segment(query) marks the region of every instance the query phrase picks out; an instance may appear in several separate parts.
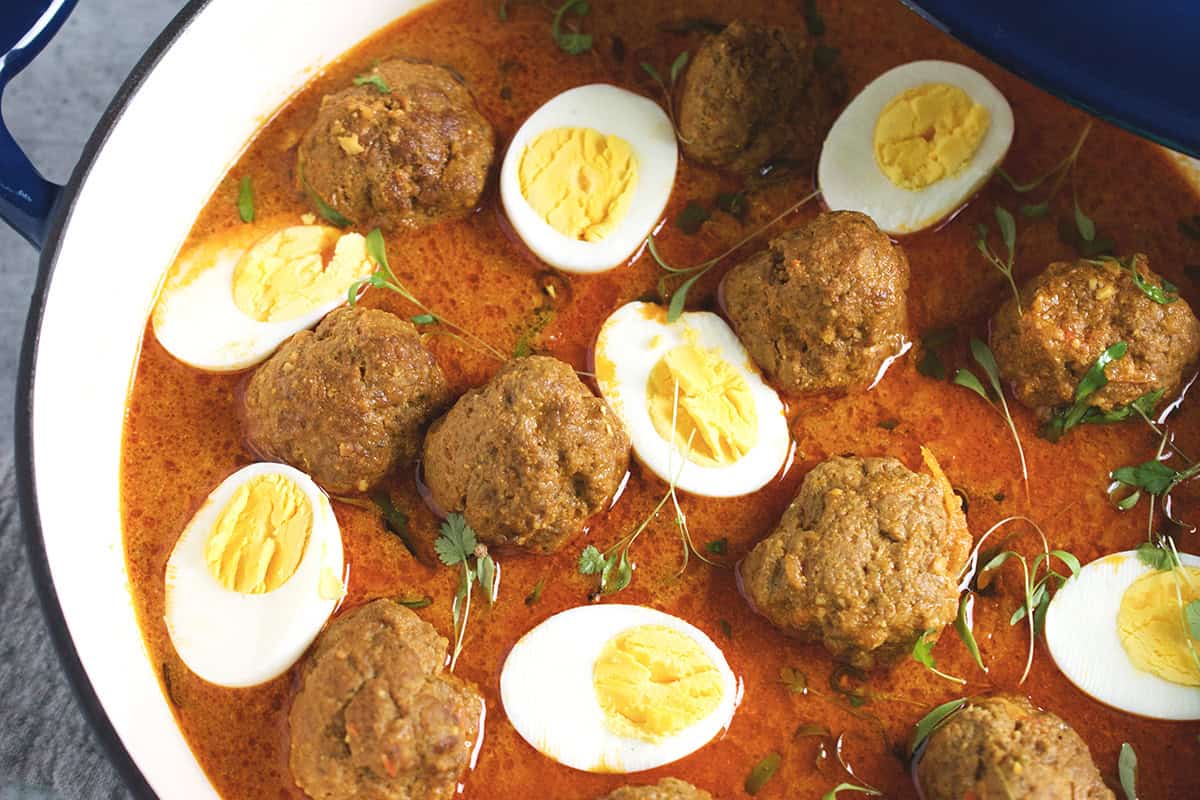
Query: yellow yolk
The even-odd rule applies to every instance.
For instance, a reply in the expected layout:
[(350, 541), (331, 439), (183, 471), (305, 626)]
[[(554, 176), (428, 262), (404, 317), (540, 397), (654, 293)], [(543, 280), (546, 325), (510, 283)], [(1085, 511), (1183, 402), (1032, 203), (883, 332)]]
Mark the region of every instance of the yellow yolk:
[(621, 736), (655, 742), (679, 732), (705, 718), (717, 708), (723, 696), (721, 675), (712, 661), (692, 638), (674, 629), (656, 625), (644, 625), (629, 629), (613, 637), (604, 646), (593, 670), (593, 682), (597, 698), (611, 730)]
[(574, 240), (597, 242), (609, 235), (626, 215), (632, 200), (638, 177), (637, 161), (629, 144), (622, 138), (587, 128), (556, 128), (541, 133), (527, 147), (520, 160), (518, 178), (522, 195), (539, 216), (560, 233)]
[(974, 102), (961, 88), (945, 84), (924, 84), (910, 89), (893, 98), (884, 108), (877, 121), (874, 133), (874, 151), (877, 164), (891, 182), (900, 187), (914, 191), (923, 189), (958, 172), (972, 159), (990, 127), (990, 116), (986, 108)]
[(301, 488), (289, 478), (278, 474), (264, 474), (251, 479), (239, 487), (219, 515), (205, 546), (205, 557), (211, 573), (226, 588), (240, 593), (255, 594), (273, 591), (288, 581), (299, 566), (313, 526), (313, 512), (309, 499)]
[(1200, 674), (1188, 650), (1186, 638), (1189, 634), (1179, 600), (1185, 605), (1200, 598), (1200, 568), (1189, 567), (1151, 573), (1140, 578), (1129, 586), (1122, 597), (1117, 620), (1119, 636), (1130, 661), (1138, 668), (1171, 682), (1188, 686), (1200, 686)]
[[(758, 420), (753, 396), (745, 378), (714, 349), (708, 350), (690, 342), (667, 352), (651, 371), (647, 387), (648, 412), (655, 429), (665, 439), (675, 443), (688, 454), (689, 460), (705, 466), (724, 466), (743, 458), (757, 444)], [(676, 408), (676, 385), (678, 397)]]
[(238, 262), (233, 275), (233, 296), (236, 306), (244, 313), (261, 322), (279, 322), (297, 318), (345, 293), (350, 285), (373, 272), (374, 265), (368, 256), (364, 237), (357, 233), (343, 234), (335, 228), (313, 225), (287, 227), (268, 235), (248, 250)]

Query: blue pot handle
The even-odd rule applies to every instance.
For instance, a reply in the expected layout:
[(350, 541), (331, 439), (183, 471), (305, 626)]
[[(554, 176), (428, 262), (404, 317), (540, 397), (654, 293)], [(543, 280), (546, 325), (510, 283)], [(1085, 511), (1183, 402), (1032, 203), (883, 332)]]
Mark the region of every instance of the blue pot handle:
[[(37, 248), (42, 248), (56, 200), (62, 188), (42, 177), (19, 146), (0, 117), (0, 217)], [(0, 10), (0, 100), (8, 83), (32, 61), (59, 29), (76, 4), (77, 0), (5, 0), (6, 9)]]

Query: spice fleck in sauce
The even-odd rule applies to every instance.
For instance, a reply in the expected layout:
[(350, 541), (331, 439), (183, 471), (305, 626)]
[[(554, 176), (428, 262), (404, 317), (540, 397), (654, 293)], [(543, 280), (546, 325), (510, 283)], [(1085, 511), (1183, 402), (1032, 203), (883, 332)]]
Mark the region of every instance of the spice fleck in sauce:
[[(658, 519), (634, 546), (635, 578), (619, 601), (650, 605), (693, 622), (716, 641), (745, 685), (745, 697), (726, 736), (676, 763), (640, 776), (584, 775), (547, 760), (522, 741), (507, 722), (498, 697), (498, 674), (509, 648), (530, 628), (560, 610), (587, 602), (593, 582), (575, 572), (579, 550), (589, 542), (605, 548), (639, 522), (662, 494), (662, 484), (637, 466), (614, 511), (592, 520), (586, 534), (553, 557), (506, 557), (497, 605), (474, 610), (457, 674), (478, 685), (489, 707), (479, 763), (465, 778), (464, 797), (594, 798), (628, 782), (648, 783), (670, 774), (725, 798), (743, 797), (746, 773), (769, 752), (782, 754), (781, 766), (757, 797), (818, 797), (846, 778), (833, 757), (818, 757), (819, 739), (793, 735), (803, 724), (820, 723), (844, 737), (844, 756), (860, 778), (894, 799), (916, 796), (901, 756), (912, 725), (931, 707), (951, 698), (996, 689), (1026, 693), (1077, 729), (1112, 787), (1121, 741), (1138, 752), (1140, 793), (1153, 798), (1200, 797), (1199, 726), (1135, 718), (1096, 704), (1067, 683), (1039, 642), (1029, 681), (1016, 686), (1025, 662), (1027, 627), (1007, 623), (1021, 596), (1018, 579), (1007, 571), (975, 604), (975, 634), (990, 672), (983, 674), (950, 629), (934, 650), (940, 669), (971, 681), (961, 690), (910, 660), (870, 676), (871, 703), (851, 710), (829, 686), (836, 665), (820, 647), (790, 641), (753, 614), (738, 594), (732, 570), (710, 568), (693, 558), (684, 578), (673, 579), (682, 552), (669, 515)], [(920, 470), (920, 444), (933, 450), (952, 483), (969, 497), (968, 521), (976, 537), (1010, 513), (1038, 519), (1053, 546), (1071, 551), (1084, 562), (1145, 540), (1145, 510), (1121, 514), (1105, 498), (1108, 470), (1151, 457), (1155, 436), (1142, 425), (1085, 426), (1054, 445), (1038, 438), (1032, 412), (1010, 403), (1030, 461), (1028, 494), (1005, 423), (970, 392), (917, 374), (912, 353), (896, 362), (874, 390), (845, 397), (811, 396), (789, 401), (796, 456), (785, 475), (755, 495), (727, 500), (681, 497), (697, 544), (727, 538), (731, 565), (767, 534), (812, 464), (834, 454), (891, 455)], [(209, 491), (251, 456), (242, 442), (237, 405), (243, 376), (206, 374), (172, 360), (147, 331), (129, 402), (122, 467), (126, 557), (145, 640), (185, 736), (219, 792), (227, 798), (301, 798), (287, 770), (287, 715), (298, 669), (260, 687), (234, 691), (209, 685), (190, 674), (172, 650), (163, 622), (163, 568), (178, 535)], [(376, 59), (401, 56), (451, 65), (465, 78), (503, 146), (522, 120), (548, 99), (573, 86), (604, 80), (658, 98), (641, 61), (664, 67), (704, 34), (661, 32), (658, 23), (686, 17), (726, 20), (731, 6), (713, 1), (678, 5), (597, 0), (583, 24), (594, 36), (593, 52), (571, 57), (555, 47), (544, 8), (510, 3), (508, 22), (498, 21), (494, 0), (446, 0), (404, 18), (348, 53), (270, 120), (222, 183), (192, 229), (192, 242), (237, 225), (238, 181), (252, 176), (259, 220), (294, 224), (310, 210), (294, 184), (295, 146), (325, 94), (343, 88)], [(441, 314), (506, 352), (544, 322), (531, 345), (586, 370), (594, 334), (612, 309), (653, 291), (660, 273), (645, 253), (633, 265), (595, 276), (552, 278), (506, 228), (492, 178), (480, 210), (467, 218), (388, 240), (391, 267), (413, 292)], [(1018, 131), (1004, 168), (1021, 179), (1047, 171), (1070, 150), (1086, 117), (984, 60), (891, 1), (867, 3), (823, 3), (827, 43), (840, 47), (852, 94), (890, 66), (925, 57), (963, 62), (987, 75), (1012, 103)], [(1176, 232), (1177, 217), (1200, 211), (1200, 200), (1159, 150), (1098, 122), (1074, 171), (1079, 200), (1123, 254), (1141, 250), (1195, 307), (1200, 295), (1182, 265), (1200, 262), (1200, 246)], [(1022, 200), (994, 182), (949, 225), (903, 240), (913, 270), (909, 306), (913, 334), (955, 324), (960, 336), (944, 356), (949, 367), (966, 366), (965, 337), (985, 334), (986, 319), (1008, 295), (1006, 281), (975, 252), (975, 229), (1000, 201), (1012, 209)], [(345, 609), (380, 596), (432, 596), (433, 604), (416, 612), (449, 638), (456, 572), (419, 562), (366, 508), (335, 501), (350, 572)], [(805, 178), (751, 193), (745, 223), (719, 212), (692, 237), (671, 222), (691, 199), (710, 200), (739, 186), (711, 171), (683, 161), (659, 241), (662, 255), (675, 265), (695, 264), (719, 253), (812, 189)], [(1071, 254), (1051, 219), (1020, 221), (1017, 269), (1021, 280)], [(485, 382), (498, 365), (447, 338), (431, 335), (427, 341), (457, 391)], [(439, 523), (421, 500), (414, 474), (405, 470), (390, 482), (394, 501), (408, 513), (413, 535), (428, 552)], [(747, 19), (804, 28), (803, 4), (743, 3), (738, 12)], [(1184, 450), (1200, 451), (1200, 404), (1192, 401), (1171, 419)], [(715, 308), (719, 267), (689, 293), (691, 307)], [(363, 301), (407, 316), (417, 313), (396, 296), (374, 290)], [(1176, 492), (1176, 511), (1184, 517), (1200, 515), (1194, 486)], [(793, 693), (779, 679), (784, 667), (804, 673), (811, 691)], [(797, 226), (818, 212), (811, 203), (777, 229)], [(544, 579), (541, 598), (528, 606), (523, 599)], [(1180, 548), (1196, 553), (1195, 536), (1184, 535)], [(1057, 216), (1069, 213), (1069, 200), (1058, 199)], [(1032, 552), (1029, 537), (1012, 544)]]

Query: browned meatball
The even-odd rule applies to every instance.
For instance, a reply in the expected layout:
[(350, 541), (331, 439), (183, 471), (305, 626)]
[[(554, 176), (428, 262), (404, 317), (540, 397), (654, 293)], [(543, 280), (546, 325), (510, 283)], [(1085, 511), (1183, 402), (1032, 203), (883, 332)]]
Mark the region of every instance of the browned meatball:
[(754, 548), (740, 565), (738, 575), (743, 592), (754, 608), (778, 627), (807, 641), (821, 641), (832, 654), (864, 669), (905, 656), (924, 631), (937, 631), (957, 616), (958, 576), (973, 545), (960, 504), (945, 480), (914, 473), (893, 458), (835, 457), (816, 466), (805, 478), (798, 493), (772, 533)]
[(473, 688), (443, 672), (448, 642), (412, 611), (390, 600), (378, 600), (338, 617), (319, 638), (303, 670), (301, 685), (290, 710), (290, 768), (297, 785), (314, 800), (435, 800), (453, 797), (478, 739), (483, 700)]
[(363, 227), (413, 227), (470, 211), (479, 202), (494, 154), (493, 129), (479, 112), (468, 90), (444, 67), (392, 59), (373, 68), (369, 75), (378, 82), (356, 85), (324, 97), (315, 122), (303, 137), (298, 150), (298, 173), (307, 191), (353, 223)]
[[(1021, 402), (1047, 416), (1055, 406), (1071, 404), (1079, 381), (1104, 350), (1120, 341), (1129, 345), (1125, 357), (1105, 368), (1109, 384), (1088, 398), (1089, 403), (1107, 411), (1130, 402), (1148, 392), (1163, 388), (1169, 397), (1179, 387), (1184, 369), (1200, 355), (1200, 324), (1185, 300), (1179, 299), (1167, 305), (1156, 303), (1137, 287), (1130, 272), (1114, 261), (1055, 262), (1021, 288), (1022, 313), (1018, 314), (1015, 298), (1009, 298), (992, 320), (991, 344), (1000, 370)], [(1131, 263), (1148, 282), (1159, 287), (1162, 279), (1150, 269), (1146, 256), (1137, 254)]]
[(399, 464), (415, 461), (426, 425), (449, 404), (450, 394), (443, 374), (412, 324), (384, 311), (358, 307), (335, 310), (314, 330), (294, 334), (250, 379), (244, 396), (245, 433), (252, 448), (265, 458), (281, 460), (309, 474), (328, 491), (335, 493), (366, 491)]
[(733, 268), (723, 282), (724, 307), (738, 335), (762, 370), (783, 390), (795, 393), (867, 386), (877, 377), (886, 360), (899, 354), (905, 345), (907, 324), (906, 295), (909, 283), (909, 266), (902, 248), (889, 240), (865, 214), (841, 211), (821, 214), (805, 227), (784, 234), (771, 242), (768, 248)]
[(486, 386), (468, 392), (430, 429), (424, 444), (423, 475), (435, 503), (445, 512), (462, 512), (481, 540), (489, 544), (510, 545), (541, 553), (552, 553), (579, 532), (585, 519), (608, 505), (627, 469), (630, 443), (624, 429), (604, 401), (591, 393), (569, 365), (548, 356), (532, 356), (509, 362)]
[(597, 800), (712, 800), (712, 795), (706, 791), (697, 788), (686, 782), (672, 778), (664, 778), (654, 785), (623, 786)]
[(998, 696), (972, 700), (931, 734), (917, 768), (917, 778), (926, 800), (959, 800), (966, 797), (987, 800), (1022, 798), (1029, 800), (1111, 800), (1113, 793), (1105, 786), (1083, 739), (1055, 714), (1034, 708), (1025, 697)]
[(804, 33), (735, 20), (721, 33), (706, 40), (697, 51), (685, 75), (679, 106), (680, 137), (687, 155), (698, 161), (738, 173), (748, 173), (769, 161), (786, 160), (802, 172), (811, 170), (845, 88), (839, 67), (814, 68), (813, 50)]

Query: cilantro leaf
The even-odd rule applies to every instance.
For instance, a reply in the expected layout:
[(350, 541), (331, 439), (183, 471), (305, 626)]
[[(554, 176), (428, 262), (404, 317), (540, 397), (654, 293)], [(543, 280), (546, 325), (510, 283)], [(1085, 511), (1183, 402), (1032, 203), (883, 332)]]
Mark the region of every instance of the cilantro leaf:
[(476, 535), (461, 513), (451, 513), (440, 527), (441, 533), (434, 543), (435, 549), (440, 560), (447, 566), (451, 566), (466, 562), (473, 553), (477, 545)]
[(948, 717), (966, 704), (966, 698), (959, 698), (939, 705), (926, 714), (914, 727), (913, 735), (908, 747), (908, 754), (910, 759), (924, 743), (930, 734), (940, 726)]
[(1182, 473), (1157, 460), (1151, 460), (1138, 465), (1122, 467), (1113, 471), (1110, 475), (1113, 479), (1127, 486), (1143, 490), (1150, 494), (1157, 495), (1162, 495), (1168, 492), (1179, 480)]
[(578, 563), (578, 570), (581, 575), (591, 575), (600, 574), (606, 567), (607, 561), (601, 552), (593, 545), (587, 545), (581, 553)]
[(392, 90), (383, 77), (377, 73), (370, 73), (357, 76), (353, 80), (354, 86), (360, 86), (369, 85), (375, 88), (381, 94), (390, 94)]
[(711, 212), (702, 204), (695, 200), (690, 200), (682, 211), (675, 217), (675, 225), (687, 235), (693, 235), (697, 233), (705, 222), (711, 218)]
[(571, 12), (582, 17), (588, 15), (590, 11), (589, 3), (585, 0), (568, 0), (556, 11), (552, 25), (552, 37), (561, 50), (572, 55), (578, 55), (588, 51), (592, 48), (593, 38), (591, 34), (563, 31), (562, 26), (564, 17)]
[(782, 756), (776, 752), (771, 752), (755, 765), (745, 779), (743, 788), (748, 795), (756, 795), (773, 776), (778, 769), (782, 761)]
[(239, 192), (237, 202), (237, 206), (240, 218), (244, 223), (250, 223), (254, 221), (256, 212), (255, 209), (255, 198), (250, 175), (242, 176), (239, 186)]
[(1162, 571), (1169, 571), (1178, 563), (1173, 552), (1161, 543), (1143, 542), (1136, 550), (1138, 558), (1142, 563), (1154, 569)]
[(1138, 800), (1136, 785), (1137, 773), (1137, 756), (1132, 746), (1126, 742), (1121, 745), (1118, 761), (1118, 769), (1120, 781), (1126, 800)]
[(381, 490), (377, 490), (369, 494), (369, 499), (380, 509), (387, 529), (398, 537), (410, 554), (416, 555), (416, 549), (408, 527), (408, 517), (403, 511), (394, 505), (388, 492)]

